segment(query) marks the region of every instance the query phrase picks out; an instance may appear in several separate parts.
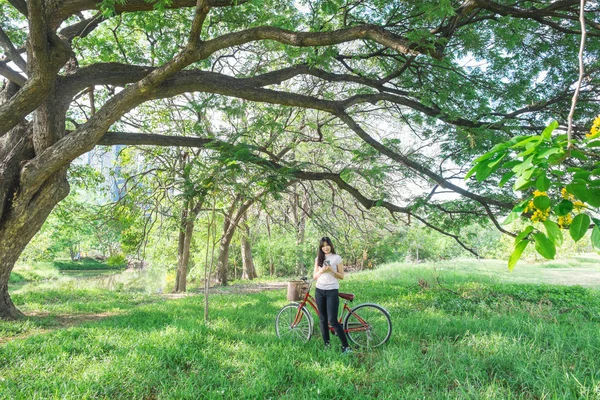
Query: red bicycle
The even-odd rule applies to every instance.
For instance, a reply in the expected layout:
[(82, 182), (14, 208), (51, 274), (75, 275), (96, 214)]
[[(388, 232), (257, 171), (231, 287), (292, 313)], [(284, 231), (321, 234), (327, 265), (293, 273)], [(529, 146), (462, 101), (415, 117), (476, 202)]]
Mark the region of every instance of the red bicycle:
[[(362, 347), (379, 347), (389, 340), (392, 330), (392, 325), (389, 312), (380, 305), (372, 303), (364, 303), (352, 308), (348, 307), (348, 302), (353, 302), (355, 295), (348, 293), (338, 293), (339, 297), (344, 300), (343, 310), (339, 321), (351, 342)], [(312, 336), (314, 327), (314, 321), (306, 305), (310, 305), (317, 315), (319, 315), (315, 300), (310, 293), (312, 282), (305, 278), (301, 278), (307, 285), (306, 292), (300, 302), (293, 302), (283, 307), (278, 313), (275, 325), (276, 333), (279, 338), (289, 337), (293, 339), (298, 339), (304, 342), (308, 342)], [(333, 329), (330, 325), (329, 330), (335, 334)]]

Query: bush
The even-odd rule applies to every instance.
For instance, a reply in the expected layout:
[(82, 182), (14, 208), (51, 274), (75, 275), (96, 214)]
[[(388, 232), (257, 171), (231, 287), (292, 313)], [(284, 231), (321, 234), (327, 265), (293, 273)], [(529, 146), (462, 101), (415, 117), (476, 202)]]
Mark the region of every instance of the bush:
[(124, 263), (111, 265), (108, 260), (107, 263), (103, 263), (97, 260), (90, 258), (83, 258), (79, 261), (54, 261), (53, 264), (54, 267), (60, 270), (105, 270), (122, 269), (125, 267)]
[(25, 280), (23, 276), (17, 273), (13, 272), (11, 272), (9, 276), (9, 280), (8, 282), (12, 284), (12, 283), (16, 283), (21, 282)]
[(127, 263), (126, 262), (126, 258), (124, 254), (120, 253), (120, 254), (111, 255), (106, 261), (106, 263), (108, 266), (120, 268), (125, 268)]

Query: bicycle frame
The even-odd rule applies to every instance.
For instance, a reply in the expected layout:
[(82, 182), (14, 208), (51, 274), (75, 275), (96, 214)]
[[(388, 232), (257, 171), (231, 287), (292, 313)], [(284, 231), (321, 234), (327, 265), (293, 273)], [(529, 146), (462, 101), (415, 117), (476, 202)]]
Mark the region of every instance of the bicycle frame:
[[(310, 292), (312, 285), (312, 281), (309, 285), (308, 289), (304, 296), (303, 300), (298, 304), (298, 310), (294, 321), (291, 327), (295, 327), (299, 323), (302, 318), (302, 313), (301, 311), (308, 303), (314, 311), (318, 316), (320, 315), (318, 309), (316, 305), (316, 300), (311, 296)], [(348, 301), (344, 299), (344, 305), (339, 319), (339, 323), (343, 326), (343, 321), (347, 313), (355, 316), (357, 320), (361, 323), (361, 327), (355, 327), (347, 329), (343, 329), (345, 333), (352, 332), (363, 331), (369, 329), (369, 325), (362, 318), (352, 311), (348, 305)], [(329, 325), (329, 331), (334, 332), (333, 326)]]

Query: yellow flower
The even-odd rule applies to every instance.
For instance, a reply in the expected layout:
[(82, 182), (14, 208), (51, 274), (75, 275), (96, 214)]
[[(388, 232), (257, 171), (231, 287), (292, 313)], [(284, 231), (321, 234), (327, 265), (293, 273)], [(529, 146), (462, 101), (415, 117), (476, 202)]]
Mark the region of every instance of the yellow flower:
[(585, 203), (584, 203), (580, 201), (574, 201), (573, 204), (575, 211), (580, 212), (584, 207), (585, 209)]
[(599, 136), (600, 136), (600, 113), (594, 120), (591, 128), (589, 133), (587, 135), (586, 133), (586, 138), (591, 139), (595, 138)]
[(523, 211), (525, 213), (530, 212), (528, 211), (533, 211), (535, 208), (535, 206), (532, 200), (530, 200), (527, 205)]
[(538, 190), (535, 190), (533, 193), (534, 197), (547, 196), (547, 193), (546, 192), (542, 192)]
[(568, 192), (566, 188), (562, 188), (561, 193), (562, 198), (564, 199), (571, 200), (571, 201), (574, 200), (574, 196)]
[(544, 211), (537, 209), (536, 209), (531, 217), (530, 216), (531, 221), (535, 222), (539, 221), (541, 222), (545, 221), (548, 217), (550, 212), (550, 210), (548, 209)]
[(558, 225), (562, 228), (568, 227), (571, 223), (573, 219), (571, 215), (572, 214), (566, 214), (568, 215), (558, 217)]

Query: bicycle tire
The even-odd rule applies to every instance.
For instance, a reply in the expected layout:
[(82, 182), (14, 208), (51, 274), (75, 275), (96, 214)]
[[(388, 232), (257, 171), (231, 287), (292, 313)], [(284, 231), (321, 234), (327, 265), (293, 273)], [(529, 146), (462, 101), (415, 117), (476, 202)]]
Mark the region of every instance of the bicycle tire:
[[(313, 314), (312, 314), (309, 309), (306, 305), (302, 308), (306, 311), (305, 316), (309, 316), (308, 317), (310, 321), (311, 331), (311, 339), (313, 335), (314, 337), (314, 326), (315, 326)], [(288, 303), (296, 306), (296, 307), (300, 305), (302, 303), (295, 301), (290, 303)]]
[(284, 338), (288, 337), (293, 340), (298, 339), (304, 342), (308, 342), (312, 336), (313, 328), (313, 322), (309, 312), (306, 307), (302, 307), (301, 312), (301, 317), (296, 326), (292, 326), (297, 315), (299, 303), (290, 303), (282, 308), (277, 315), (275, 323), (276, 335), (280, 338)]
[(356, 345), (362, 347), (377, 347), (382, 345), (388, 341), (392, 332), (392, 324), (389, 312), (379, 305), (371, 303), (364, 303), (353, 308), (346, 316), (344, 322), (344, 329), (349, 339)]

